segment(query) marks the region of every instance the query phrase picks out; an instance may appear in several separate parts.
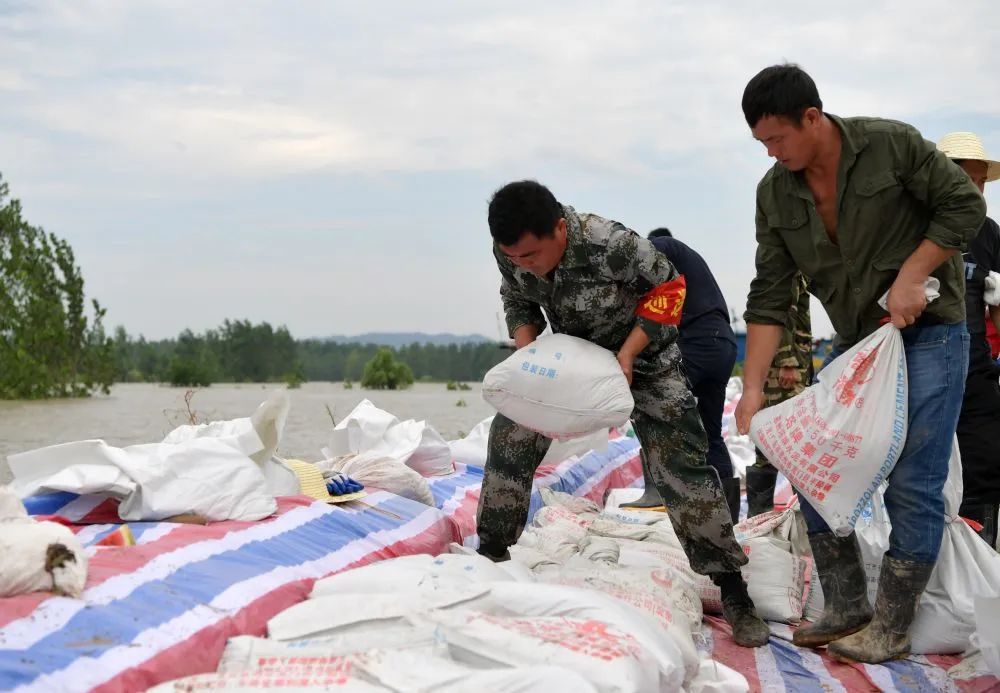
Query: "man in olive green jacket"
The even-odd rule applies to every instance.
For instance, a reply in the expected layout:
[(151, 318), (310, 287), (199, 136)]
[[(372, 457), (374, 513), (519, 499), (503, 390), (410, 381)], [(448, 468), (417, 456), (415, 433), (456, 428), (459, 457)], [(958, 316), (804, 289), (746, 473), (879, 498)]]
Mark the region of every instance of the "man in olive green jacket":
[[(966, 174), (909, 124), (873, 118), (841, 118), (824, 112), (814, 81), (796, 65), (768, 67), (750, 81), (743, 96), (743, 112), (754, 136), (778, 162), (763, 178), (757, 189), (757, 275), (751, 285), (745, 317), (748, 333), (744, 392), (736, 413), (738, 429), (746, 433), (753, 415), (761, 408), (765, 378), (780, 338), (797, 271), (810, 278), (809, 291), (822, 301), (837, 333), (833, 356), (872, 333), (887, 318), (902, 332), (908, 375), (908, 435), (884, 496), (892, 530), (889, 550), (883, 558), (874, 612), (868, 601), (866, 579), (856, 538), (835, 536), (800, 492), (800, 498), (826, 606), (822, 619), (795, 632), (794, 643), (809, 646), (829, 645), (828, 652), (839, 660), (877, 663), (909, 653), (908, 629), (937, 558), (943, 532), (943, 487), (960, 408), (968, 359), (962, 252), (984, 222), (985, 202)], [(940, 298), (928, 305), (923, 284), (930, 275), (940, 280)], [(877, 303), (888, 290), (888, 315)]]

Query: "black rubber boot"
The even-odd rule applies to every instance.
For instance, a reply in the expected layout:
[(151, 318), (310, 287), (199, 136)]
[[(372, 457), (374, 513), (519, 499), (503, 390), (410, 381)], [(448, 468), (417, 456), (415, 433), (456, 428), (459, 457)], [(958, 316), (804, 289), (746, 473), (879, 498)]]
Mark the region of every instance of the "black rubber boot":
[(861, 631), (830, 643), (828, 653), (838, 661), (876, 664), (905, 657), (910, 653), (909, 629), (915, 616), (920, 597), (925, 588), (935, 564), (895, 559), (886, 554), (883, 558), (874, 613), (869, 625)]
[(737, 477), (722, 480), (722, 488), (731, 516), (734, 527), (739, 522), (741, 499), (741, 492), (740, 479)]
[(641, 451), (640, 454), (642, 464), (644, 483), (645, 486), (643, 495), (635, 501), (629, 503), (621, 504), (619, 507), (623, 509), (634, 509), (657, 510), (665, 509), (664, 503), (659, 493), (656, 488), (650, 472), (645, 453)]
[(793, 634), (793, 644), (803, 647), (818, 647), (857, 632), (868, 624), (872, 617), (872, 611), (867, 592), (867, 579), (860, 550), (854, 533), (847, 537), (839, 537), (830, 532), (809, 535), (814, 561), (813, 579), (818, 575), (824, 598), (824, 611), (822, 617), (814, 623), (799, 627)]
[(748, 506), (747, 518), (773, 511), (774, 507), (774, 494), (778, 470), (772, 466), (759, 466), (753, 465), (746, 468), (746, 483)]
[(733, 638), (737, 645), (744, 647), (759, 647), (768, 644), (770, 630), (766, 623), (757, 616), (755, 606), (748, 593), (746, 584), (740, 572), (715, 574), (710, 578), (720, 587), (723, 606), (723, 617), (732, 628)]

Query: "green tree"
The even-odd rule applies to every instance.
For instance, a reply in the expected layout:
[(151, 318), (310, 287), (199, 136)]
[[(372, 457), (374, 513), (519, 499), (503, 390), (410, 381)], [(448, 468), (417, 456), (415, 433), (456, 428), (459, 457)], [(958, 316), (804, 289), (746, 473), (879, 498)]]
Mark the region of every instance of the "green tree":
[(403, 389), (412, 385), (414, 379), (412, 371), (409, 366), (396, 360), (391, 349), (387, 348), (381, 348), (372, 360), (365, 365), (361, 383), (363, 388), (374, 389), (387, 389), (392, 390)]
[(91, 301), (92, 318), (88, 317), (82, 276), (71, 247), (67, 242), (23, 220), (20, 201), (8, 198), (9, 186), (0, 178), (0, 398), (38, 398), (88, 395), (97, 389), (107, 392), (115, 376), (114, 344), (101, 325), (106, 312), (96, 300)]

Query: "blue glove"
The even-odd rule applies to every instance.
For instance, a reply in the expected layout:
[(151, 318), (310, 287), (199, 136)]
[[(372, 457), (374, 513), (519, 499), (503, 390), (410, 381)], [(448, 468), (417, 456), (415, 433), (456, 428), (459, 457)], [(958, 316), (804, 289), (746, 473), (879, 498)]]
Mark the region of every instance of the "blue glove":
[(326, 485), (328, 493), (335, 496), (351, 494), (359, 492), (364, 489), (364, 485), (339, 472), (336, 476), (326, 480)]

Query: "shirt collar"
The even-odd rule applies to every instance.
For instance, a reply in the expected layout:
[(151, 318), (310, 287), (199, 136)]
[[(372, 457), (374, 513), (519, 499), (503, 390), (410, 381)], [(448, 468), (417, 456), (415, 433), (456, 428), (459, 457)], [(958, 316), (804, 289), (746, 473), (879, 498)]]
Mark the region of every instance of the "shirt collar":
[(590, 260), (588, 249), (587, 233), (583, 226), (579, 216), (571, 206), (564, 205), (563, 208), (567, 229), (566, 241), (567, 243), (562, 260), (560, 261), (559, 268), (573, 268), (587, 266)]

